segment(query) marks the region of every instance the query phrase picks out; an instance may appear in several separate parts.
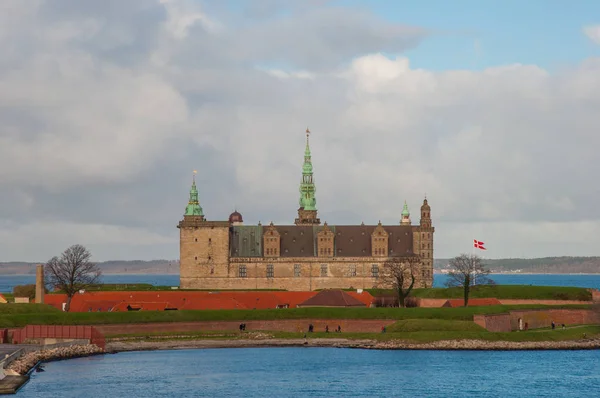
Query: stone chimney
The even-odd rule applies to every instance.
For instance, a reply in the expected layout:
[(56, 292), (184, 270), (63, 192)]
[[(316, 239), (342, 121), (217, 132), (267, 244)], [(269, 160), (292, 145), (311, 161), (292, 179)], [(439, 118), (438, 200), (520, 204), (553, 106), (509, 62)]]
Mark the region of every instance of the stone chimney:
[(37, 265), (36, 274), (36, 284), (35, 303), (39, 304), (43, 304), (44, 302), (45, 285), (44, 284), (44, 267), (41, 263)]

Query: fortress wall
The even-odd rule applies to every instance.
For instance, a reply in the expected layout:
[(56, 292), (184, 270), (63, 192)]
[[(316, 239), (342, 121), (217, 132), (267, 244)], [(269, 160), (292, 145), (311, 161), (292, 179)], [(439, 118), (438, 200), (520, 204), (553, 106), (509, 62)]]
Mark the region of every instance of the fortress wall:
[(522, 318), (524, 323), (528, 323), (528, 328), (539, 328), (550, 327), (553, 320), (558, 327), (563, 323), (568, 326), (586, 324), (600, 324), (600, 315), (591, 310), (583, 309), (551, 309), (547, 310), (536, 310), (510, 311), (511, 325), (512, 330), (518, 330), (518, 319)]
[(279, 320), (263, 321), (257, 320), (184, 322), (168, 323), (126, 324), (117, 324), (96, 326), (97, 330), (105, 335), (145, 333), (170, 332), (209, 331), (239, 331), (239, 327), (240, 323), (246, 323), (246, 331), (275, 331), (298, 332), (306, 332), (309, 324), (313, 324), (315, 332), (323, 332), (327, 324), (331, 332), (339, 325), (342, 329), (342, 332), (369, 333), (375, 333), (381, 331), (382, 326), (388, 326), (394, 323), (396, 320), (360, 320), (354, 319), (344, 320), (297, 319), (295, 320)]

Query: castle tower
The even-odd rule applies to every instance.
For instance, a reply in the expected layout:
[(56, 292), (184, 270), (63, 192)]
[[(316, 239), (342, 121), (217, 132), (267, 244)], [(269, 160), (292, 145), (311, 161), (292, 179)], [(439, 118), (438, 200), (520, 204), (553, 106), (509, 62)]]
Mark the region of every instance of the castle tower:
[(298, 213), (298, 217), (295, 221), (295, 225), (319, 225), (321, 220), (317, 217), (316, 198), (316, 189), (313, 178), (313, 170), (311, 158), (311, 154), (309, 144), (309, 136), (310, 132), (307, 127), (306, 134), (306, 146), (304, 156), (304, 161), (302, 173), (302, 181), (300, 185), (300, 196)]
[(411, 225), (411, 222), (410, 215), (406, 201), (405, 200), (404, 205), (401, 215), (401, 225)]
[(202, 208), (199, 203), (198, 194), (195, 179), (195, 170), (188, 201), (183, 218), (177, 226), (180, 231), (180, 285), (181, 289), (192, 288), (203, 288), (207, 278), (220, 278), (227, 277), (227, 271), (229, 267), (229, 221), (207, 221), (204, 216)]
[(435, 230), (432, 224), (430, 211), (431, 211), (430, 205), (428, 203), (427, 198), (425, 198), (421, 207), (421, 214), (420, 223), (418, 229), (418, 237), (416, 240), (418, 247), (414, 252), (419, 254), (421, 258), (422, 264), (421, 276), (424, 283), (425, 287), (431, 287), (433, 280), (433, 235)]

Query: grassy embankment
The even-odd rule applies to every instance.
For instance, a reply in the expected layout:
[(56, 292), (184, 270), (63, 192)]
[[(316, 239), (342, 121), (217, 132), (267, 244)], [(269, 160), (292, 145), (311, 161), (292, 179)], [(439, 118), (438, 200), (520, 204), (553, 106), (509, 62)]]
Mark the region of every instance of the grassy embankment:
[[(472, 288), (470, 298), (482, 298), (515, 299), (548, 300), (566, 300), (589, 301), (593, 300), (591, 293), (587, 288), (573, 287), (539, 286), (521, 285), (480, 285)], [(214, 291), (209, 289), (194, 289), (190, 290), (174, 289), (170, 286), (157, 286), (141, 283), (132, 284), (102, 284), (91, 286), (85, 290), (90, 291)], [(439, 299), (450, 298), (463, 298), (463, 290), (459, 287), (451, 288), (425, 288), (413, 289), (411, 296), (421, 298), (435, 298)], [(377, 289), (365, 289), (374, 296), (394, 295), (393, 290)], [(13, 298), (12, 293), (2, 293), (10, 302)], [(284, 291), (275, 289), (263, 289), (257, 291)], [(223, 291), (241, 291), (239, 290), (219, 290)]]
[(87, 325), (164, 322), (176, 322), (244, 320), (312, 319), (389, 319), (394, 320), (421, 319), (471, 321), (474, 314), (486, 314), (503, 313), (513, 309), (560, 308), (587, 308), (587, 305), (569, 306), (520, 305), (516, 306), (503, 305), (499, 306), (447, 308), (310, 308), (253, 310), (215, 310), (193, 311), (161, 311), (65, 313), (47, 305), (19, 304), (5, 304), (0, 307), (0, 327), (18, 327), (30, 324), (72, 325), (83, 324)]
[[(588, 301), (592, 301), (592, 294), (587, 288), (573, 287), (539, 286), (518, 285), (480, 285), (472, 287), (469, 298), (523, 299), (532, 300), (567, 300)], [(463, 298), (463, 290), (460, 286), (450, 288), (426, 288), (414, 289), (411, 294), (413, 297), (424, 298), (445, 299), (450, 298), (459, 299)], [(375, 296), (393, 295), (395, 293), (391, 290), (375, 289), (370, 289), (369, 292)]]

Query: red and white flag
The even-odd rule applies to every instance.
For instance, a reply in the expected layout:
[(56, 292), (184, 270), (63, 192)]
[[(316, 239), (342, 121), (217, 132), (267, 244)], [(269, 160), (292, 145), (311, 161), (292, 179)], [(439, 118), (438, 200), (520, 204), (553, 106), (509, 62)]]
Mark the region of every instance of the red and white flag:
[(483, 250), (487, 250), (484, 246), (484, 242), (480, 241), (474, 239), (474, 248), (480, 249)]

